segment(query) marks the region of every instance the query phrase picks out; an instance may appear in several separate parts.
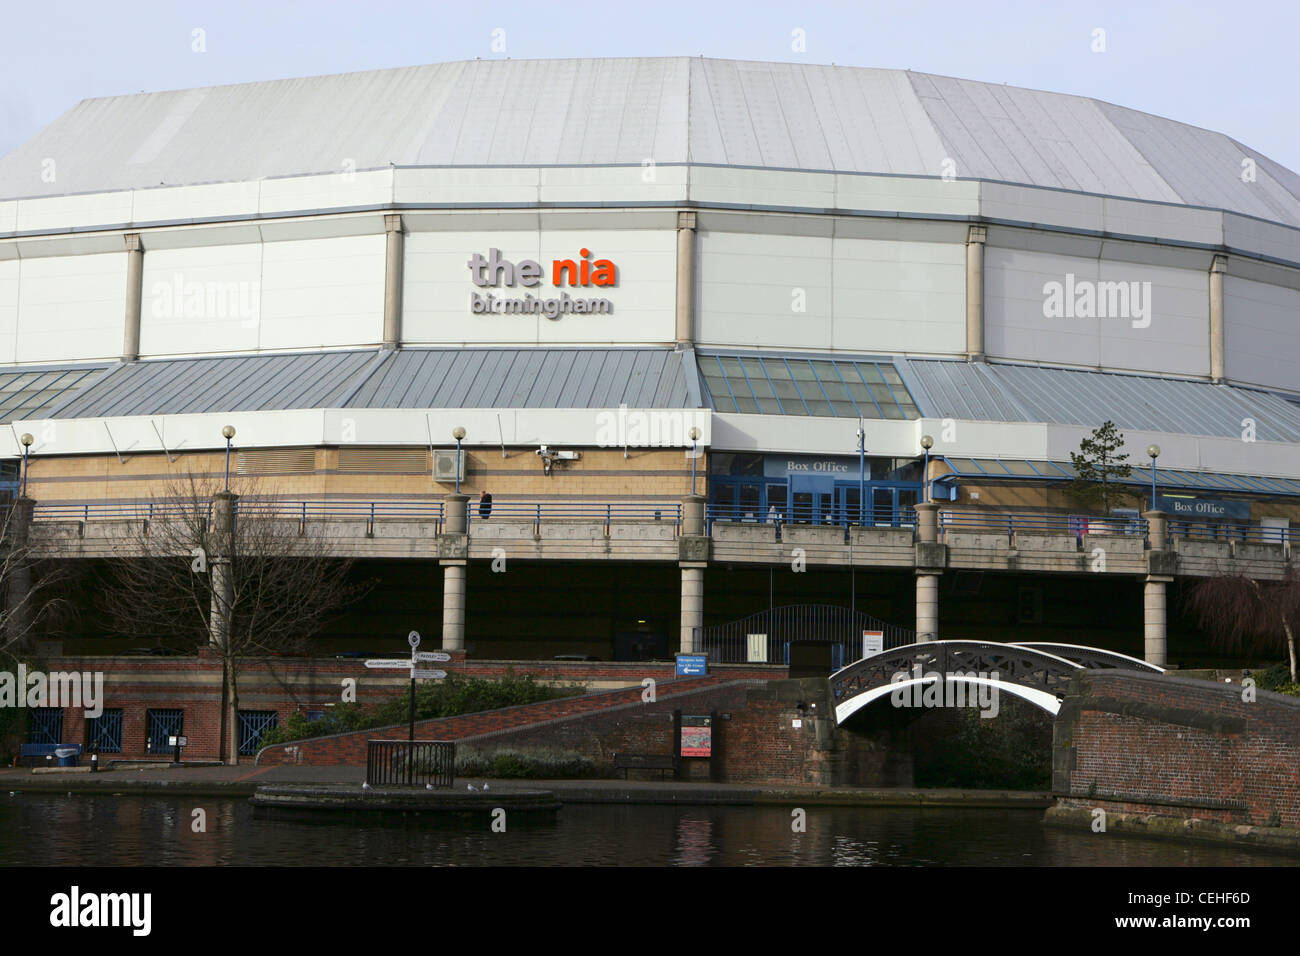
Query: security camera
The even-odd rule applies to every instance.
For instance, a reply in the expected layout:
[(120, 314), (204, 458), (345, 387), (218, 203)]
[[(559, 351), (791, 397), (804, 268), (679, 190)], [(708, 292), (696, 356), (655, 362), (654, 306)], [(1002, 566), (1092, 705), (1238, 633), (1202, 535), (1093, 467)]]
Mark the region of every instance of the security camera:
[(549, 457), (552, 453), (547, 445), (543, 444), (534, 453), (543, 457)]

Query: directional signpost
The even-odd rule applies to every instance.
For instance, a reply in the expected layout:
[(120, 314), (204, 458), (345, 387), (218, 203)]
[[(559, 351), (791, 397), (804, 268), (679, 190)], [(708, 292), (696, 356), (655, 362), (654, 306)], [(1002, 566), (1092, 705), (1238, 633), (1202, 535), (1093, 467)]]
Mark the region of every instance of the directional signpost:
[[(410, 672), (409, 720), (408, 743), (414, 743), (415, 704), (415, 680), (435, 680), (447, 677), (447, 672), (442, 670), (423, 668), (418, 665), (451, 661), (450, 655), (444, 652), (418, 652), (421, 638), (417, 631), (411, 631), (407, 638), (412, 651), (410, 659), (369, 659), (364, 662), (367, 668), (382, 669), (406, 669)], [(411, 763), (414, 750), (413, 746), (408, 748), (408, 781), (413, 778)]]

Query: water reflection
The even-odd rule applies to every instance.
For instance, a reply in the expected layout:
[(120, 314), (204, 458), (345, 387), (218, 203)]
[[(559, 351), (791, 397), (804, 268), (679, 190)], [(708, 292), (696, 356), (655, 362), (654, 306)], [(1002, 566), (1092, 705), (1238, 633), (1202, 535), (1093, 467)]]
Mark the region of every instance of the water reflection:
[[(73, 796), (0, 794), (0, 863), (11, 865), (390, 865), (394, 866), (573, 865), (769, 866), (776, 865), (861, 866), (935, 865), (1202, 866), (1292, 865), (1295, 859), (1283, 855), (1126, 838), (1111, 834), (1067, 833), (1041, 826), (1041, 811), (892, 808), (807, 808), (806, 832), (792, 832), (790, 808), (567, 805), (553, 822), (529, 824), (512, 817), (505, 833), (491, 833), (488, 820), (454, 824), (294, 823), (254, 819), (247, 801), (209, 798)], [(206, 812), (206, 832), (193, 832), (194, 808)]]

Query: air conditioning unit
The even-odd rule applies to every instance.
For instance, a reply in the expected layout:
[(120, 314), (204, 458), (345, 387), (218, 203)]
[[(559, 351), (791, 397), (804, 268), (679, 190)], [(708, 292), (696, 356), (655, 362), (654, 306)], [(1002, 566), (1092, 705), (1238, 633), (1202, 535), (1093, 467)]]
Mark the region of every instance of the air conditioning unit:
[(433, 454), (433, 477), (436, 482), (453, 482), (464, 479), (464, 451), (448, 450), (435, 450)]

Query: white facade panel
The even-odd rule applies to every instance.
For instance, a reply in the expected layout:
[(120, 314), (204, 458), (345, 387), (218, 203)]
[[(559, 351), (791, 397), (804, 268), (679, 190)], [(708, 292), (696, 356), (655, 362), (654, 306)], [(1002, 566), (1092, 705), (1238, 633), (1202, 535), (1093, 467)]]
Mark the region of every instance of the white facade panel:
[(833, 346), (831, 297), (833, 241), (827, 237), (726, 233), (700, 229), (698, 235), (698, 266), (696, 292), (696, 340), (699, 344), (755, 347), (760, 346), (829, 349)]
[(167, 222), (179, 220), (240, 216), (251, 216), (257, 211), (260, 181), (219, 183), (192, 186), (144, 189), (134, 191), (132, 222)]
[(540, 190), (541, 170), (533, 168), (404, 168), (394, 170), (394, 202), (401, 203), (443, 204), (537, 203)]
[(0, 234), (12, 232), (16, 230), (18, 201), (0, 201)]
[(961, 244), (699, 231), (698, 307), (696, 341), (706, 345), (832, 349), (874, 352), (955, 353), (965, 348), (965, 250)]
[(132, 192), (119, 191), (78, 195), (56, 196), (39, 199), (21, 200), (17, 203), (16, 231), (30, 231), (83, 228), (90, 226), (122, 224), (132, 221)]
[(386, 243), (384, 235), (374, 235), (269, 243), (262, 246), (261, 311), (258, 331), (260, 349), (289, 349), (377, 344), (382, 341)]
[(634, 203), (683, 201), (687, 193), (688, 168), (684, 166), (658, 166), (651, 155), (644, 158), (640, 167), (595, 167), (545, 168), (540, 171), (540, 201), (547, 203), (572, 204), (588, 204), (596, 202), (619, 202)]
[(357, 171), (349, 157), (339, 156), (337, 172), (311, 176), (260, 180), (259, 211), (265, 213), (320, 210), (386, 204), (392, 201), (392, 171), (388, 169), (375, 171)]
[(836, 238), (833, 242), (834, 258), (833, 285), (833, 348), (862, 351), (945, 353), (963, 352), (965, 345), (965, 245), (950, 243), (906, 242)]
[(818, 209), (829, 209), (835, 206), (836, 175), (828, 174), (701, 166), (690, 169), (690, 200), (694, 202), (735, 204), (745, 206), (771, 206)]
[(1223, 243), (1231, 249), (1246, 250), (1294, 264), (1300, 263), (1300, 229), (1257, 219), (1233, 213), (1223, 213)]
[[(850, 175), (836, 175), (834, 208), (849, 210), (901, 212), (924, 214), (970, 216), (979, 215), (981, 184), (977, 182), (892, 176)], [(935, 166), (934, 176), (941, 177), (944, 169)]]
[(216, 352), (254, 351), (258, 348), (261, 305), (262, 244), (254, 243), (223, 246), (146, 250), (142, 287), (140, 350), (143, 356), (152, 356)]
[(980, 213), (987, 219), (1002, 220), (1039, 225), (1053, 225), (1075, 230), (1101, 232), (1104, 223), (1103, 198), (1095, 195), (990, 182), (980, 183)]
[(1160, 372), (1193, 376), (1208, 374), (1208, 276), (1198, 271), (989, 247), (985, 254), (985, 348), (989, 357), (1054, 364)]
[[(566, 230), (521, 229), (482, 231), (467, 230), (452, 232), (414, 232), (406, 237), (403, 340), (413, 344), (644, 344), (671, 342), (675, 337), (676, 233), (671, 229), (618, 229)], [(550, 319), (541, 313), (474, 313), (470, 307), (473, 295), (501, 300), (519, 300), (529, 296), (542, 300), (607, 299), (611, 306), (610, 313), (562, 313)], [(494, 247), (502, 259), (517, 265), (528, 259), (541, 267), (540, 280), (536, 286), (512, 285), (479, 286), (474, 283), (469, 264), (472, 255), (488, 256)], [(585, 261), (607, 260), (614, 264), (615, 286), (577, 285), (555, 283), (555, 262), (569, 260), (580, 263), (584, 247), (590, 254)]]
[(1222, 214), (1216, 210), (1191, 208), (1175, 204), (1126, 200), (1107, 197), (1104, 201), (1104, 230), (1112, 234), (1175, 239), (1179, 241), (1218, 245), (1223, 241)]
[(0, 363), (11, 363), (15, 361), (18, 318), (20, 262), (15, 259), (0, 260)]
[(125, 313), (126, 256), (123, 252), (106, 254), (22, 260), (20, 264), (18, 318), (15, 358), (18, 362), (73, 361), (117, 357), (122, 351)]
[(1300, 291), (1229, 275), (1224, 277), (1225, 374), (1232, 381), (1300, 391)]

